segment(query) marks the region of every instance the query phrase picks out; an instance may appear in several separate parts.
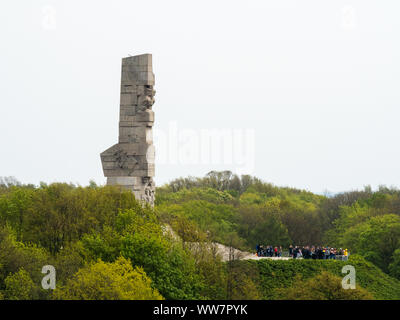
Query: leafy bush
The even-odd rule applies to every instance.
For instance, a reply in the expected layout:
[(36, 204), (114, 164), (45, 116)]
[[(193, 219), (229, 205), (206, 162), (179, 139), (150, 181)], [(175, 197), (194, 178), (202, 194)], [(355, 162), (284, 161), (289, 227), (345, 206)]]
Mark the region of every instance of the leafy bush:
[(342, 279), (326, 271), (324, 271), (314, 277), (304, 281), (301, 277), (296, 277), (293, 287), (277, 289), (279, 299), (290, 300), (372, 300), (373, 296), (366, 290), (359, 286), (354, 289), (343, 289), (342, 284)]
[(162, 297), (157, 290), (152, 288), (151, 284), (151, 280), (142, 269), (137, 267), (134, 269), (128, 260), (121, 257), (112, 263), (106, 263), (100, 260), (97, 263), (91, 264), (81, 269), (63, 286), (54, 291), (54, 299), (79, 300), (161, 300)]
[(11, 274), (4, 280), (5, 288), (3, 292), (5, 299), (10, 300), (29, 300), (33, 298), (39, 298), (36, 294), (38, 290), (38, 286), (34, 284), (29, 274), (22, 267), (17, 273)]

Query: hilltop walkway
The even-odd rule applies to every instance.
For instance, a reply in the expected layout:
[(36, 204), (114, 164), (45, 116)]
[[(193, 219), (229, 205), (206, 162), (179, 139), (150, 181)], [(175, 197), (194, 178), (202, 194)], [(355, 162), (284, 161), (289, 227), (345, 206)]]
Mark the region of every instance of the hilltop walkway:
[[(233, 249), (232, 252), (235, 259), (244, 260), (258, 260), (262, 259), (281, 260), (288, 260), (292, 258), (288, 257), (260, 257), (253, 253), (248, 252), (239, 250), (240, 249)], [(229, 261), (229, 256), (231, 251), (230, 247), (224, 245), (219, 243), (214, 243), (216, 246), (217, 251), (220, 256), (221, 256), (223, 261)]]

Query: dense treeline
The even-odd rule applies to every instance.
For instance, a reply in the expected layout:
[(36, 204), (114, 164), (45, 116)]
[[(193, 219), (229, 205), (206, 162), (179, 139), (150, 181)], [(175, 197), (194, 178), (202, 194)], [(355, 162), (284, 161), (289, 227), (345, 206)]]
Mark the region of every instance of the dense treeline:
[(384, 271), (400, 279), (400, 190), (382, 186), (376, 191), (372, 191), (370, 187), (366, 187), (361, 191), (344, 192), (331, 197), (314, 194), (308, 191), (278, 187), (246, 175), (240, 177), (227, 172), (210, 172), (205, 178), (180, 178), (157, 190), (157, 209), (169, 219), (173, 216), (185, 217), (195, 222), (200, 229), (208, 233), (211, 239), (229, 245), (234, 241), (235, 245), (243, 249), (253, 250), (257, 243), (269, 245), (281, 245), (286, 247), (290, 244), (302, 246), (311, 245), (320, 245), (347, 248), (353, 253), (358, 253), (375, 264)]
[[(289, 261), (284, 263), (275, 280), (282, 282), (271, 287), (265, 282), (267, 262), (222, 261), (215, 249), (213, 241), (252, 251), (257, 242), (276, 245), (329, 244), (346, 247), (370, 261), (391, 276), (400, 278), (400, 200), (400, 194), (396, 189), (381, 188), (374, 193), (368, 188), (362, 191), (339, 194), (331, 198), (292, 188), (280, 188), (249, 176), (239, 177), (228, 172), (210, 172), (206, 177), (179, 179), (157, 189), (156, 208), (144, 207), (135, 200), (132, 193), (108, 186), (98, 186), (93, 182), (86, 187), (60, 183), (36, 186), (22, 185), (12, 178), (0, 179), (0, 299), (176, 299), (277, 299), (297, 297), (324, 298), (398, 298), (399, 282), (388, 275), (380, 276), (386, 283), (377, 285), (367, 275), (361, 289), (343, 297), (341, 292), (331, 295), (327, 292), (337, 290), (339, 275), (337, 268), (312, 267), (303, 272), (302, 261)], [(57, 286), (55, 290), (44, 290), (41, 286), (43, 265), (53, 265), (57, 271)], [(301, 274), (308, 289), (313, 287), (322, 274), (327, 280), (325, 291), (316, 295), (307, 292), (293, 280)], [(355, 262), (371, 271), (371, 267), (359, 256)], [(388, 287), (386, 295), (376, 289)], [(318, 266), (323, 266), (325, 262), (318, 262)]]
[[(160, 221), (153, 209), (141, 206), (130, 192), (111, 187), (99, 187), (92, 183), (89, 187), (77, 187), (72, 185), (59, 183), (48, 185), (42, 183), (40, 187), (16, 185), (12, 183), (0, 185), (0, 298), (11, 299), (193, 299), (226, 299), (226, 268), (214, 251), (208, 247), (212, 245), (200, 239), (205, 237), (199, 231), (196, 240), (201, 242), (195, 251), (188, 249), (180, 239), (176, 239)], [(55, 266), (57, 273), (57, 287), (54, 292), (41, 289), (42, 269), (46, 264)], [(174, 225), (191, 226), (187, 221), (176, 219)]]

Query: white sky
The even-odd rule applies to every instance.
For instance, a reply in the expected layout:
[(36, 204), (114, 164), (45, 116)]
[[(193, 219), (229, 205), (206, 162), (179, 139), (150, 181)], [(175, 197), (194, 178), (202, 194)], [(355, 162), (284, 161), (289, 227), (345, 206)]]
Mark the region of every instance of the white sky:
[[(245, 139), (248, 149), (243, 171), (273, 183), (307, 189), (316, 192), (327, 190), (335, 192), (382, 184), (400, 186), (399, 115), (400, 89), (400, 1), (288, 1), (120, 1), (78, 0), (58, 1), (8, 1), (0, 2), (0, 176), (13, 176), (25, 183), (64, 181), (86, 185), (90, 179), (104, 183), (99, 153), (117, 142), (121, 57), (152, 52), (156, 86), (156, 130), (164, 133), (164, 140), (155, 140), (158, 162), (155, 179), (158, 185), (180, 176), (201, 176), (213, 169), (239, 170), (235, 158), (232, 163), (175, 159), (172, 155), (162, 158), (162, 153), (186, 152), (188, 145), (204, 155), (205, 151), (196, 146), (196, 135), (205, 130), (224, 129), (230, 132), (254, 132), (254, 138)], [(175, 127), (181, 136), (175, 145), (171, 133)]]

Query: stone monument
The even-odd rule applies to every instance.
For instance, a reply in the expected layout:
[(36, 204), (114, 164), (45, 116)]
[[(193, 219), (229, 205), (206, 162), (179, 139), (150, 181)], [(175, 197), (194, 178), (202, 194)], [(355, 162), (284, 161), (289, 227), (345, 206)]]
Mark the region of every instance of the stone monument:
[(104, 173), (108, 185), (118, 185), (130, 190), (133, 192), (137, 200), (154, 206), (155, 190), (155, 185), (153, 179), (155, 172), (155, 165), (154, 161), (155, 153), (152, 135), (152, 128), (154, 121), (154, 113), (152, 110), (155, 92), (153, 88), (155, 82), (152, 67), (152, 54), (145, 54), (127, 57), (122, 59), (120, 102), (119, 142), (100, 154)]

